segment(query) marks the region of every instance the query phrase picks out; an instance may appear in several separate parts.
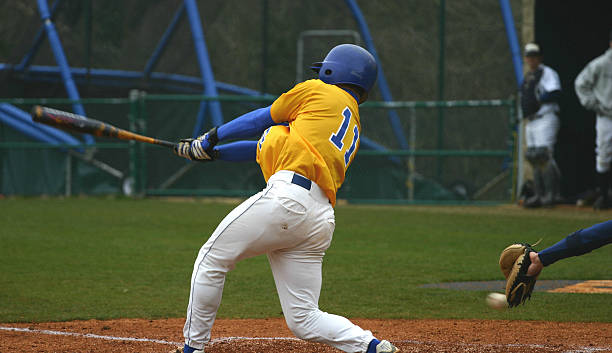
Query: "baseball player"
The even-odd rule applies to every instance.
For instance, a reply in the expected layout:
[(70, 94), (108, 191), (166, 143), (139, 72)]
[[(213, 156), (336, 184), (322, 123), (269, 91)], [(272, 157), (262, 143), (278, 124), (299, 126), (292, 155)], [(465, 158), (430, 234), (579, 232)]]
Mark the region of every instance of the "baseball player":
[(608, 50), (602, 55), (588, 63), (575, 79), (575, 91), (582, 105), (587, 109), (594, 111), (596, 115), (596, 170), (598, 191), (600, 195), (594, 204), (594, 209), (608, 209), (611, 205), (608, 193), (610, 185), (611, 174), (610, 167), (612, 160), (612, 32), (611, 30)]
[[(216, 128), (197, 138), (181, 140), (175, 152), (180, 156), (193, 160), (208, 161), (216, 159), (236, 161), (257, 160), (267, 183), (266, 188), (241, 204), (227, 215), (200, 250), (194, 265), (191, 281), (191, 290), (184, 331), (185, 345), (178, 350), (186, 353), (201, 352), (210, 338), (211, 329), (220, 303), (226, 274), (239, 260), (263, 254), (267, 255), (287, 325), (296, 336), (305, 340), (325, 343), (343, 351), (375, 353), (400, 351), (387, 340), (378, 341), (372, 333), (353, 324), (348, 319), (319, 310), (318, 305), (322, 279), (322, 258), (331, 241), (335, 225), (334, 208), (337, 192), (358, 149), (361, 130), (358, 105), (366, 100), (377, 76), (377, 64), (372, 55), (360, 46), (343, 44), (332, 48), (323, 61), (312, 65), (320, 78), (299, 83), (267, 107), (252, 111)], [(240, 141), (217, 146), (218, 141), (248, 138), (260, 135), (259, 141)]]
[(557, 115), (559, 111), (558, 103), (561, 91), (560, 79), (555, 71), (542, 63), (542, 56), (539, 46), (534, 43), (530, 43), (525, 46), (525, 61), (528, 68), (521, 87), (521, 105), (523, 117), (527, 121), (525, 127), (526, 143), (527, 147), (526, 158), (532, 167), (535, 190), (535, 195), (525, 201), (524, 207), (532, 207), (549, 206), (560, 200), (560, 172), (554, 158), (554, 147), (559, 126), (559, 120)]

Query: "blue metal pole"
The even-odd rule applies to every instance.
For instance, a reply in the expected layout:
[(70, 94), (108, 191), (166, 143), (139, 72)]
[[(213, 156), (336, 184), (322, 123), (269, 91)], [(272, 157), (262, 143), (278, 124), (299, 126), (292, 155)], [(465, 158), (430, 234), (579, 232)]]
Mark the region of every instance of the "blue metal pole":
[(514, 21), (511, 7), (508, 0), (499, 0), (500, 5), (503, 19), (505, 26), (507, 38), (510, 48), (514, 70), (517, 86), (520, 87), (523, 79), (523, 64), (518, 40), (514, 24)]
[[(16, 71), (21, 71), (31, 64), (31, 63), (39, 49), (41, 44), (44, 39), (45, 27), (41, 26), (38, 31), (35, 37), (34, 43), (28, 52), (21, 61), (15, 68)], [(62, 0), (56, 0), (53, 4), (50, 12), (50, 16), (53, 17), (59, 5)]]
[(196, 118), (196, 122), (193, 129), (192, 135), (193, 139), (199, 136), (203, 133), (205, 120), (206, 116), (206, 111), (208, 107), (208, 101), (201, 101), (199, 109)]
[(31, 119), (30, 115), (22, 110), (12, 105), (5, 103), (0, 103), (0, 110), (7, 118), (3, 120), (8, 125), (21, 132), (29, 136), (44, 142), (56, 144), (70, 144), (79, 145), (82, 143), (70, 135), (64, 132), (51, 127), (35, 123)]
[(1, 122), (14, 129), (33, 139), (55, 145), (59, 144), (59, 142), (48, 135), (44, 134), (42, 131), (29, 128), (26, 123), (15, 118), (11, 115), (7, 113), (0, 109), (0, 122)]
[[(198, 9), (195, 0), (184, 0), (184, 2), (191, 28), (192, 35), (202, 78), (204, 85), (204, 94), (208, 96), (218, 96), (215, 81), (206, 46)], [(220, 101), (210, 101), (207, 106), (210, 108), (212, 124), (215, 125), (221, 125), (223, 122)], [(199, 123), (203, 125), (201, 121)]]
[[(75, 100), (79, 100), (80, 98), (76, 85), (73, 80), (67, 60), (62, 48), (60, 39), (51, 20), (47, 2), (46, 0), (38, 0), (39, 11), (46, 30), (48, 39), (56, 61), (61, 71), (61, 75), (69, 98)], [(86, 116), (85, 111), (81, 103), (73, 103), (73, 111), (80, 115)], [(84, 134), (85, 143), (91, 144), (95, 142), (92, 136)]]
[[(78, 82), (85, 82), (88, 74), (96, 83), (101, 85), (122, 87), (126, 85), (130, 87), (138, 83), (131, 81), (143, 79), (142, 71), (113, 70), (109, 69), (92, 69), (88, 72), (87, 68), (77, 67), (70, 67), (71, 76)], [(195, 91), (195, 87), (199, 86), (202, 87), (202, 79), (198, 77), (157, 72), (152, 72), (149, 79), (160, 81), (159, 86), (169, 89), (180, 89), (179, 84), (194, 86), (194, 90), (182, 88), (188, 93), (201, 92), (201, 88)], [(56, 66), (52, 66), (32, 65), (24, 76), (25, 80), (35, 81), (52, 82), (58, 81), (61, 76), (61, 70)], [(233, 93), (250, 96), (262, 96), (261, 92), (251, 89), (217, 81), (215, 83), (217, 90), (227, 91)], [(0, 63), (0, 72), (11, 70), (10, 65)], [(273, 100), (275, 96), (267, 94), (263, 94)], [(177, 83), (174, 85), (165, 83), (170, 82)]]
[[(507, 38), (510, 49), (513, 65), (517, 87), (519, 91), (523, 80), (523, 63), (520, 51), (519, 42), (517, 36), (511, 7), (508, 0), (499, 0), (502, 15), (505, 26)], [(523, 144), (519, 143), (522, 139), (523, 130), (519, 125), (515, 126), (517, 146), (518, 149), (516, 158), (518, 167), (517, 173), (515, 174), (517, 187), (514, 191), (516, 195), (512, 195), (518, 197), (518, 193), (523, 183), (524, 175), (523, 165), (524, 161)]]
[(154, 68), (157, 64), (159, 59), (165, 50), (168, 43), (172, 37), (185, 11), (185, 6), (183, 2), (176, 12), (171, 22), (168, 27), (164, 33), (157, 46), (146, 65), (144, 71), (144, 78), (148, 78), (150, 74)]
[[(393, 99), (388, 84), (382, 68), (381, 62), (377, 54), (372, 37), (371, 37), (367, 23), (355, 0), (345, 0), (345, 1), (352, 12), (356, 20), (365, 43), (368, 50), (375, 58), (378, 64), (378, 86), (384, 101), (393, 101)], [(401, 126), (399, 117), (396, 111), (390, 109), (388, 112), (390, 122), (397, 140), (402, 149), (408, 149), (409, 147)]]
[[(360, 148), (367, 149), (375, 150), (378, 151), (387, 151), (387, 148), (370, 139), (365, 136), (362, 135), (360, 138)], [(401, 164), (401, 161), (397, 156), (392, 156), (387, 158), (397, 164)]]

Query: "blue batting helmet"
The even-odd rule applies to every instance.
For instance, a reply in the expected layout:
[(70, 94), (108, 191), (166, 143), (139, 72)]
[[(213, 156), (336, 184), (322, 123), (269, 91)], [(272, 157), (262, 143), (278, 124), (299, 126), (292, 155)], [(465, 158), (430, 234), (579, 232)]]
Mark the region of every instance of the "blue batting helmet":
[(363, 89), (365, 93), (369, 92), (374, 85), (377, 77), (377, 64), (375, 59), (368, 51), (361, 47), (353, 44), (341, 44), (331, 49), (323, 61), (312, 64), (311, 68), (319, 74), (319, 78), (324, 82), (330, 84), (350, 84), (355, 85)]

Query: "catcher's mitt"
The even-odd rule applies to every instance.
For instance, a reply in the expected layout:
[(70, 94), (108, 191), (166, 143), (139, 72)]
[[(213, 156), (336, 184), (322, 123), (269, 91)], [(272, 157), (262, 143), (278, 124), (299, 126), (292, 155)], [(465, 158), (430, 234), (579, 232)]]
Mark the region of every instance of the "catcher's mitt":
[(509, 308), (523, 303), (530, 298), (536, 282), (537, 276), (528, 276), (527, 271), (531, 263), (529, 254), (535, 251), (530, 244), (523, 243), (521, 244), (513, 244), (507, 247), (502, 251), (499, 262), (500, 268), (506, 279), (506, 285), (505, 292)]

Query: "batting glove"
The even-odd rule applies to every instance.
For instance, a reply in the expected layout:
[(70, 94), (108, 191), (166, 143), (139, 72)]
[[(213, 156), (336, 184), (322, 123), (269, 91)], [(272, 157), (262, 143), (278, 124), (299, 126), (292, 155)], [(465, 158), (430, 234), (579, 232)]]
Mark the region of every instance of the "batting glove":
[(174, 149), (174, 153), (181, 157), (191, 160), (193, 160), (193, 158), (191, 154), (191, 143), (195, 140), (190, 138), (188, 139), (183, 139), (179, 141), (179, 142)]
[(214, 147), (218, 141), (217, 132), (217, 127), (214, 127), (205, 134), (195, 139), (190, 138), (181, 140), (175, 149), (175, 153), (180, 156), (190, 160), (205, 161), (211, 161), (216, 159), (218, 152), (214, 148)]
[(217, 127), (213, 127), (213, 128), (203, 135), (191, 142), (191, 147), (190, 152), (194, 159), (201, 160), (214, 160), (216, 156), (215, 157), (213, 148), (217, 144), (218, 140), (217, 131)]

